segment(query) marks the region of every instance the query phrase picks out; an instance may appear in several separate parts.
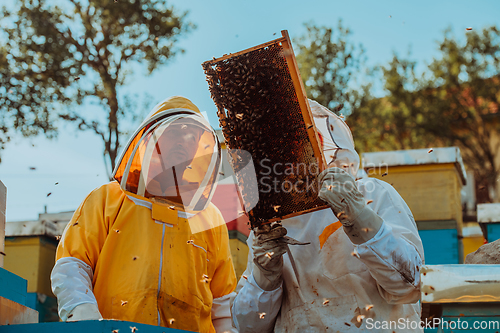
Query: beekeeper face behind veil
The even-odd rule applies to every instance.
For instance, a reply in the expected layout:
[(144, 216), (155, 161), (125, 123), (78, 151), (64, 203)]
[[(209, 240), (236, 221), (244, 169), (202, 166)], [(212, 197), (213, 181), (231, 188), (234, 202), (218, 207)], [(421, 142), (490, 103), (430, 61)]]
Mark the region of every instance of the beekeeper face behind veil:
[(319, 132), (321, 147), (328, 167), (338, 167), (343, 169), (349, 173), (355, 179), (358, 171), (360, 161), (359, 156), (354, 147), (354, 141), (350, 129), (342, 119), (327, 108), (321, 105), (317, 102), (309, 99), (309, 103), (316, 127)]
[(208, 123), (199, 113), (198, 109), (187, 99), (180, 97), (173, 97), (157, 105), (145, 122), (141, 125), (129, 142), (117, 166), (114, 178), (120, 182), (122, 189), (137, 196), (141, 199), (174, 206), (192, 213), (203, 210), (209, 203), (214, 191), (220, 164), (220, 145), (214, 132)]

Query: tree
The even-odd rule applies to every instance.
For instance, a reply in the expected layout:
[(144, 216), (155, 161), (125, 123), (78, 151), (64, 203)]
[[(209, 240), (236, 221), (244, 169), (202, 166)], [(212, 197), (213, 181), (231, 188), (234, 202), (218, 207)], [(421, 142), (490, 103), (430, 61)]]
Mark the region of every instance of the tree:
[(345, 105), (347, 113), (360, 97), (352, 88), (351, 81), (354, 73), (358, 73), (364, 62), (364, 52), (361, 45), (356, 46), (347, 39), (351, 33), (349, 29), (343, 27), (340, 19), (336, 30), (325, 26), (316, 26), (311, 23), (305, 23), (306, 33), (294, 40), (297, 52), (296, 58), (307, 96), (337, 112)]
[(445, 145), (455, 145), (460, 147), (465, 164), (474, 172), (477, 189), (477, 202), (498, 201), (498, 180), (500, 172), (500, 89), (500, 31), (495, 27), (488, 27), (479, 32), (472, 31), (467, 33), (466, 40), (462, 43), (451, 37), (450, 31), (445, 32), (444, 40), (438, 45), (442, 56), (431, 63), (429, 67), (431, 76), (425, 83), (424, 91), (421, 95), (421, 110), (420, 115), (425, 119), (424, 128), (427, 132), (436, 137)]
[[(54, 110), (54, 106), (51, 100), (58, 92), (46, 86), (38, 86), (23, 75), (16, 72), (15, 68), (12, 64), (12, 57), (5, 47), (0, 47), (0, 149), (4, 149), (5, 145), (10, 141), (13, 130), (25, 137), (35, 136), (43, 132), (48, 138), (53, 137), (56, 133), (56, 129), (53, 124), (50, 115)], [(29, 60), (29, 54), (25, 57)]]
[(362, 48), (355, 48), (346, 40), (350, 32), (339, 24), (337, 40), (333, 40), (333, 29), (306, 24), (307, 33), (296, 41), (299, 50), (297, 58), (307, 95), (332, 108), (338, 107), (337, 101), (345, 101), (349, 107), (347, 121), (351, 128), (358, 151), (396, 150), (444, 146), (460, 146), (465, 165), (475, 173), (477, 202), (498, 201), (500, 174), (500, 75), (500, 31), (495, 27), (488, 27), (479, 32), (468, 31), (464, 43), (452, 37), (450, 31), (446, 31), (444, 38), (439, 44), (440, 57), (434, 59), (422, 73), (416, 73), (416, 62), (404, 59), (396, 55), (387, 65), (378, 67), (386, 96), (378, 99), (372, 96), (370, 83), (354, 90), (351, 80), (363, 63)]
[[(9, 104), (2, 106), (11, 112), (10, 118), (17, 122), (29, 113), (33, 124), (40, 121), (50, 132), (54, 129), (48, 120), (53, 118), (54, 110), (61, 119), (75, 122), (80, 130), (91, 130), (101, 137), (104, 143), (104, 160), (109, 162), (110, 170), (114, 169), (122, 132), (120, 128), (121, 120), (130, 115), (129, 109), (120, 106), (131, 102), (119, 97), (118, 88), (126, 83), (126, 79), (131, 71), (131, 64), (139, 62), (147, 66), (147, 70), (150, 74), (182, 50), (176, 47), (179, 37), (193, 29), (194, 25), (186, 20), (187, 13), (178, 13), (163, 0), (60, 0), (57, 5), (49, 4), (44, 0), (18, 0), (13, 11), (3, 8), (2, 13), (7, 40), (6, 48), (10, 50), (7, 60), (11, 71), (4, 79), (11, 83), (10, 91), (15, 100), (26, 105), (15, 109)], [(89, 111), (73, 107), (88, 102), (98, 102), (101, 114), (92, 116)], [(29, 97), (35, 90), (35, 98)]]
[(416, 97), (413, 92), (417, 90), (419, 83), (414, 72), (415, 62), (400, 59), (395, 55), (393, 61), (387, 65), (368, 70), (364, 77), (368, 83), (376, 74), (380, 74), (388, 97), (383, 99), (375, 98), (372, 94), (372, 83), (356, 85), (354, 81), (356, 77), (361, 76), (365, 61), (363, 47), (354, 45), (349, 41), (350, 31), (339, 22), (335, 35), (333, 28), (323, 27), (317, 27), (311, 24), (304, 24), (308, 32), (295, 41), (298, 50), (297, 59), (302, 77), (305, 83), (306, 94), (320, 103), (337, 112), (344, 104), (347, 110), (343, 113), (350, 115), (345, 119), (351, 128), (358, 151), (391, 150), (415, 148), (423, 144), (421, 140), (417, 140), (417, 128), (414, 122), (416, 107), (413, 102)]
[(422, 81), (415, 71), (416, 62), (402, 58), (395, 54), (390, 62), (384, 66), (379, 66), (374, 70), (381, 76), (380, 80), (383, 84), (386, 97), (380, 98), (374, 98), (368, 93), (365, 98), (358, 103), (346, 121), (350, 125), (358, 152), (399, 150), (423, 148), (435, 144), (436, 138), (423, 128), (425, 120), (421, 114), (421, 101)]
[(499, 116), (500, 96), (500, 33), (496, 27), (487, 27), (479, 33), (468, 31), (465, 42), (460, 42), (450, 36), (450, 31), (445, 32), (444, 40), (438, 44), (441, 56), (433, 60), (422, 75), (415, 74), (415, 63), (395, 56), (389, 64), (381, 67), (386, 96), (378, 99), (367, 99), (356, 108), (347, 120), (351, 127), (357, 148), (363, 151), (405, 149), (444, 146), (456, 146), (460, 148), (465, 165), (474, 172), (478, 202), (498, 201), (498, 181), (500, 174), (500, 120)]

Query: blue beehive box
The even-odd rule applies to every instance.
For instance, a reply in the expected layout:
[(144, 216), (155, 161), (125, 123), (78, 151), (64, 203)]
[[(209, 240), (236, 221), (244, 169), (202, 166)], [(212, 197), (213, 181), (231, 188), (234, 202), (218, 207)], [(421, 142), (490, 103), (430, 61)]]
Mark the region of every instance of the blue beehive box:
[(432, 264), (457, 264), (463, 262), (463, 248), (462, 237), (463, 221), (461, 199), (461, 189), (466, 183), (466, 175), (459, 147), (445, 147), (447, 148), (420, 149), (380, 152), (363, 153), (362, 157), (364, 169), (370, 177), (378, 178), (392, 185), (405, 201), (411, 210), (418, 227), (425, 253), (425, 262)]
[(24, 279), (0, 267), (0, 296), (22, 305), (26, 305), (27, 289), (27, 280)]
[(451, 220), (449, 221), (441, 221), (437, 222), (429, 221), (418, 221), (417, 224), (424, 249), (425, 263), (430, 265), (449, 264), (458, 264), (463, 262), (463, 245), (460, 239), (455, 221)]
[(38, 320), (38, 313), (34, 310), (27, 307), (27, 281), (24, 279), (0, 267), (0, 331), (3, 331), (4, 325), (27, 323), (36, 323)]
[(483, 232), (485, 238), (488, 242), (492, 242), (496, 240), (500, 239), (500, 203), (490, 203), (486, 204), (477, 204), (477, 214), (478, 222)]

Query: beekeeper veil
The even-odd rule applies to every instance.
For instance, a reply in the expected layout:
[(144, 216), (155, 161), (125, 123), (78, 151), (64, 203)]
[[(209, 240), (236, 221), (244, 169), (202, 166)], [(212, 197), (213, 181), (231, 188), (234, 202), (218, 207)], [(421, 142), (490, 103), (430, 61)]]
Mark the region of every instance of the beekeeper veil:
[(350, 130), (345, 121), (327, 108), (321, 105), (317, 102), (309, 99), (309, 103), (316, 127), (319, 132), (321, 146), (326, 163), (330, 167), (334, 166), (342, 168), (349, 172), (355, 179), (358, 170), (360, 161), (359, 156), (354, 147), (354, 141)]
[(158, 104), (130, 139), (118, 161), (113, 176), (119, 182), (122, 189), (142, 199), (176, 207), (191, 213), (195, 213), (206, 208), (210, 201), (215, 189), (220, 166), (221, 155), (220, 144), (214, 131), (200, 113), (197, 107), (187, 99), (182, 97), (173, 97)]

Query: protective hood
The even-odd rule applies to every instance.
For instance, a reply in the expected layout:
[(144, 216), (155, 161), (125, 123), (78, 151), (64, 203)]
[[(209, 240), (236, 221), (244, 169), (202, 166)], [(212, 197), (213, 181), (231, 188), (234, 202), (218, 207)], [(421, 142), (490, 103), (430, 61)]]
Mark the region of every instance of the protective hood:
[(148, 116), (131, 137), (120, 156), (112, 177), (119, 182), (121, 188), (129, 195), (174, 209), (183, 210), (190, 213), (196, 213), (206, 208), (209, 204), (216, 187), (220, 167), (221, 155), (220, 144), (215, 133), (194, 104), (186, 98), (175, 96), (157, 104)]
[(336, 166), (341, 168), (348, 169), (350, 174), (355, 178), (359, 167), (360, 160), (359, 156), (354, 147), (354, 141), (350, 130), (344, 120), (328, 109), (317, 102), (309, 99), (309, 103), (316, 127), (319, 132), (321, 146), (325, 160), (328, 166)]

